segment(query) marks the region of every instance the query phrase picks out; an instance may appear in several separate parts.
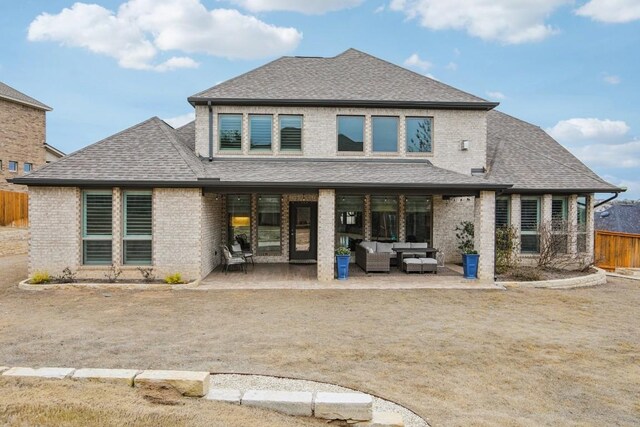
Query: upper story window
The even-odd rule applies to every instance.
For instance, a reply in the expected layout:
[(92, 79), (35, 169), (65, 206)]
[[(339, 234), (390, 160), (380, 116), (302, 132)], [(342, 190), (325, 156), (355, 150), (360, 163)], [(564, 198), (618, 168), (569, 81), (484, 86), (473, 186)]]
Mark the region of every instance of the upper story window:
[(372, 116), (372, 142), (374, 152), (397, 152), (398, 140), (398, 117), (392, 117)]
[(300, 151), (302, 148), (302, 116), (290, 115), (280, 115), (279, 118), (280, 140), (280, 150), (285, 151)]
[(18, 170), (18, 162), (16, 161), (9, 161), (9, 165), (8, 168), (9, 172), (17, 172)]
[(432, 119), (428, 117), (408, 117), (406, 120), (406, 148), (407, 152), (429, 153), (432, 152)]
[(338, 116), (337, 119), (338, 137), (338, 152), (364, 152), (364, 116)]
[(219, 142), (220, 150), (241, 150), (242, 146), (242, 115), (238, 114), (219, 114)]
[(272, 115), (249, 115), (250, 137), (250, 150), (259, 150), (266, 151), (271, 150), (272, 144)]
[(24, 163), (23, 169), (25, 173), (28, 173), (32, 171), (33, 165), (30, 163)]

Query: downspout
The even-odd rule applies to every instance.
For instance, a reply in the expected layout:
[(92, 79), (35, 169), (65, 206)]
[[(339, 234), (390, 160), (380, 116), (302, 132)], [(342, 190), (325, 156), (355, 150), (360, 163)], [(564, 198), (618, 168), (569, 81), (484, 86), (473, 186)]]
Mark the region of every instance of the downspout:
[(209, 114), (209, 162), (213, 161), (213, 115), (211, 101), (207, 102)]
[[(619, 193), (613, 193), (615, 194), (611, 197), (605, 200), (594, 205), (594, 209), (617, 198), (619, 195)], [(578, 202), (578, 204), (583, 205), (583, 204)]]

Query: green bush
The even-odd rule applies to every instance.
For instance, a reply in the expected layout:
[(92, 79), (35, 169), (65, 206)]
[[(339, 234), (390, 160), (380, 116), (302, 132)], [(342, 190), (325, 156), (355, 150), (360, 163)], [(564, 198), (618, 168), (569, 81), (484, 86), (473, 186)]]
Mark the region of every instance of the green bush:
[(31, 284), (43, 284), (50, 283), (51, 281), (51, 277), (49, 273), (42, 271), (44, 272), (35, 272), (32, 277), (31, 280)]
[(335, 251), (335, 255), (351, 255), (351, 250), (350, 252), (349, 248), (343, 246), (339, 246)]
[(168, 275), (167, 275), (163, 281), (167, 284), (180, 284), (184, 283), (183, 281), (180, 273), (176, 273)]
[(524, 268), (516, 268), (510, 271), (509, 276), (515, 281), (520, 281), (524, 282), (531, 281), (538, 281), (542, 280), (542, 276), (538, 270), (534, 268)]

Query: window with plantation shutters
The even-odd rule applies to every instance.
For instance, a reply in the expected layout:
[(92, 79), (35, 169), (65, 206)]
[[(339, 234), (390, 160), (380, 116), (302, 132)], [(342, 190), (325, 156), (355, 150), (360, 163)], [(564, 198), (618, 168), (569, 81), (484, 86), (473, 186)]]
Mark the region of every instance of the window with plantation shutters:
[(218, 119), (219, 129), (219, 142), (221, 150), (241, 150), (242, 134), (242, 114), (220, 114)]
[(108, 265), (112, 263), (112, 195), (111, 191), (85, 191), (82, 196), (83, 204), (83, 211), (82, 250), (83, 264), (88, 265)]
[(521, 252), (526, 253), (539, 253), (539, 238), (538, 229), (540, 218), (540, 201), (539, 197), (522, 197), (521, 202)]
[(150, 265), (152, 262), (152, 192), (132, 192), (125, 192), (123, 198), (124, 215), (123, 222), (123, 257), (124, 264), (141, 265)]
[(250, 135), (250, 150), (261, 150), (266, 151), (271, 150), (272, 144), (272, 115), (249, 115)]
[(568, 235), (567, 237), (568, 227), (567, 221), (568, 213), (568, 198), (565, 196), (554, 196), (552, 199), (552, 222), (553, 244), (559, 253), (566, 253), (568, 248)]
[(279, 118), (280, 140), (280, 150), (285, 151), (300, 151), (302, 148), (302, 116), (284, 115), (280, 115)]
[(495, 222), (495, 228), (507, 227), (510, 223), (510, 200), (509, 196), (502, 196), (500, 197), (496, 197)]

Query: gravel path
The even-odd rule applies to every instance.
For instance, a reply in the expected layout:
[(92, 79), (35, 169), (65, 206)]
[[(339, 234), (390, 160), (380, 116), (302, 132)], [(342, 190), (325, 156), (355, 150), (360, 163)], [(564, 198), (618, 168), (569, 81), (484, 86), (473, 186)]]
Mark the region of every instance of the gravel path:
[[(261, 389), (295, 391), (328, 392), (349, 392), (358, 391), (347, 388), (326, 383), (304, 380), (292, 379), (268, 376), (254, 375), (220, 374), (211, 375), (211, 388), (219, 388), (238, 389), (242, 392), (251, 389)], [(402, 415), (406, 427), (429, 427), (428, 423), (414, 413), (403, 407), (395, 403), (373, 396), (373, 410), (377, 411), (398, 413)]]

